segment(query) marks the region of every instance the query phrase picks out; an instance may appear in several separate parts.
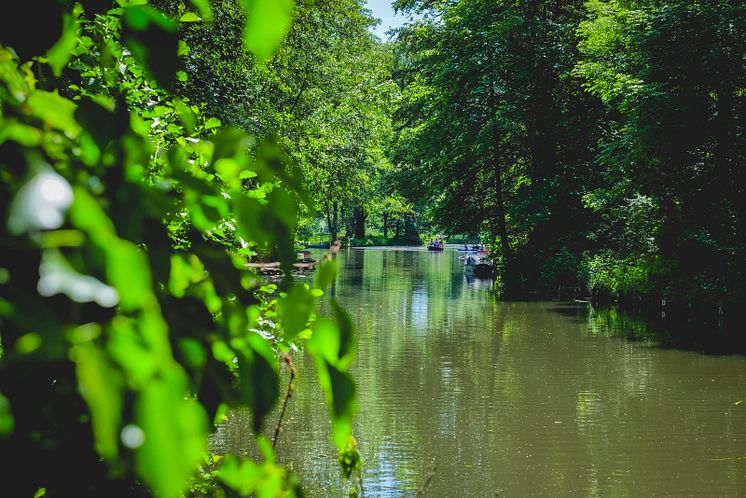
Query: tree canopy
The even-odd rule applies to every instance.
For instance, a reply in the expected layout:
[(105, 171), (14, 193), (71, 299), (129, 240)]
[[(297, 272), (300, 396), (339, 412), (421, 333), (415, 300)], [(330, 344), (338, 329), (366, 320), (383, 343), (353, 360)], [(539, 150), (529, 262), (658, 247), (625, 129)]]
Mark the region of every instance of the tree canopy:
[(667, 295), (683, 302), (704, 302), (712, 308), (743, 299), (744, 79), (744, 6), (725, 1), (703, 3), (680, 0), (653, 2), (591, 0), (584, 2), (491, 2), (466, 0), (442, 3), (399, 1), (397, 8), (420, 13), (420, 18), (402, 29), (396, 43), (396, 77), (404, 95), (395, 117), (396, 140), (392, 157), (399, 172), (401, 190), (414, 199), (426, 200), (434, 222), (453, 234), (478, 227), (498, 243), (506, 292), (524, 296), (559, 288), (589, 286), (599, 292)]

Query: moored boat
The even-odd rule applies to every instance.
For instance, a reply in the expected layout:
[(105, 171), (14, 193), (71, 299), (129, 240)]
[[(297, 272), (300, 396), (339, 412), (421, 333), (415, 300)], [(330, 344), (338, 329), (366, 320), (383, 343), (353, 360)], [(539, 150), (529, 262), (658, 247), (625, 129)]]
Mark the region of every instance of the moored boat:
[(495, 272), (494, 264), (483, 254), (467, 254), (467, 255), (460, 257), (464, 264), (465, 270), (471, 272), (475, 275), (481, 277), (493, 277)]

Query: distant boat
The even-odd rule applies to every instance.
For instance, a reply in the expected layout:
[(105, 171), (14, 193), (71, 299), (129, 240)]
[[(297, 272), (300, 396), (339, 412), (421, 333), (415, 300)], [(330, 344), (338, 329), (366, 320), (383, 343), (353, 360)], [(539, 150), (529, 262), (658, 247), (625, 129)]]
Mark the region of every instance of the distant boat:
[(306, 244), (306, 247), (309, 248), (323, 248), (327, 249), (330, 248), (330, 243), (326, 242), (327, 243), (320, 243), (310, 244)]
[(427, 249), (430, 251), (444, 251), (445, 247), (445, 244), (441, 241), (435, 240), (437, 241), (430, 241), (427, 245)]
[(482, 249), (479, 245), (475, 244), (474, 244), (470, 246), (461, 247), (456, 250), (459, 252), (463, 252), (467, 253), (474, 252), (474, 253), (479, 252), (486, 252), (486, 249)]

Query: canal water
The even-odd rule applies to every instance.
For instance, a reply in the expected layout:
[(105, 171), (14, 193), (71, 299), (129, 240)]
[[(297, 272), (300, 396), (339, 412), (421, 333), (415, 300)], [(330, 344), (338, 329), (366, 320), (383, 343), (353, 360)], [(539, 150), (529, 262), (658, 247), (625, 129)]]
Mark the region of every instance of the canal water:
[[(659, 497), (746, 496), (746, 357), (707, 355), (658, 345), (657, 335), (640, 321), (616, 313), (593, 311), (587, 305), (555, 302), (501, 302), (495, 299), (492, 280), (481, 280), (464, 271), (454, 247), (442, 252), (429, 252), (421, 248), (349, 249), (339, 254), (339, 275), (331, 291), (356, 321), (357, 358), (351, 371), (358, 385), (359, 410), (353, 429), (364, 459), (364, 488), (366, 496), (412, 496), (433, 476), (423, 496), (442, 497)], [(330, 423), (311, 361), (297, 354), (299, 376), (296, 394), (291, 400), (278, 448), (278, 459), (298, 473), (308, 497), (346, 496), (330, 434)], [(252, 453), (249, 415), (236, 411), (219, 429), (211, 443), (214, 452)]]

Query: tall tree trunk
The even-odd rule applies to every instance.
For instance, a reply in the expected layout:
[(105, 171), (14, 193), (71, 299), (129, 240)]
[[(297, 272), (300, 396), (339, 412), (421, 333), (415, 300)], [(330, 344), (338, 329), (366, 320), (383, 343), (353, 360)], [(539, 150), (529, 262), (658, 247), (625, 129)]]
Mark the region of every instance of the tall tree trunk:
[(325, 202), (325, 208), (328, 228), (330, 235), (330, 242), (333, 243), (338, 237), (338, 203), (339, 202), (335, 201), (330, 204)]
[(332, 219), (333, 223), (330, 229), (331, 242), (334, 243), (338, 238), (338, 217), (339, 213), (338, 206), (338, 202), (334, 200), (332, 211)]
[(496, 199), (496, 203), (494, 224), (497, 229), (497, 235), (500, 240), (500, 247), (503, 263), (501, 270), (501, 276), (503, 285), (504, 295), (509, 298), (517, 294), (519, 289), (517, 268), (514, 267), (513, 255), (509, 241), (507, 231), (504, 198), (503, 193), (502, 170), (498, 147), (499, 141), (499, 136), (495, 136), (493, 156), (494, 180), (494, 184)]
[(366, 217), (364, 208), (360, 207), (354, 207), (354, 237), (357, 239), (363, 239), (365, 236), (365, 223)]
[[(716, 179), (718, 185), (729, 185), (725, 195), (729, 202), (732, 212), (731, 230), (737, 246), (746, 247), (746, 204), (744, 200), (744, 189), (746, 185), (746, 169), (738, 150), (743, 151), (743, 138), (740, 139), (741, 147), (739, 148), (737, 108), (734, 101), (735, 90), (731, 84), (721, 84), (718, 90), (716, 127), (714, 127), (716, 143), (714, 152)], [(734, 257), (728, 259), (735, 263), (729, 273), (733, 275), (732, 282), (743, 282), (746, 271), (743, 250), (735, 252)]]
[(388, 211), (384, 211), (383, 214), (383, 236), (384, 238), (388, 238), (388, 221), (389, 215)]
[(496, 201), (495, 222), (497, 229), (497, 234), (500, 240), (501, 253), (507, 266), (512, 258), (512, 253), (508, 238), (507, 232), (504, 201), (503, 194), (502, 178), (501, 177), (502, 169), (498, 158), (494, 157), (494, 166)]

